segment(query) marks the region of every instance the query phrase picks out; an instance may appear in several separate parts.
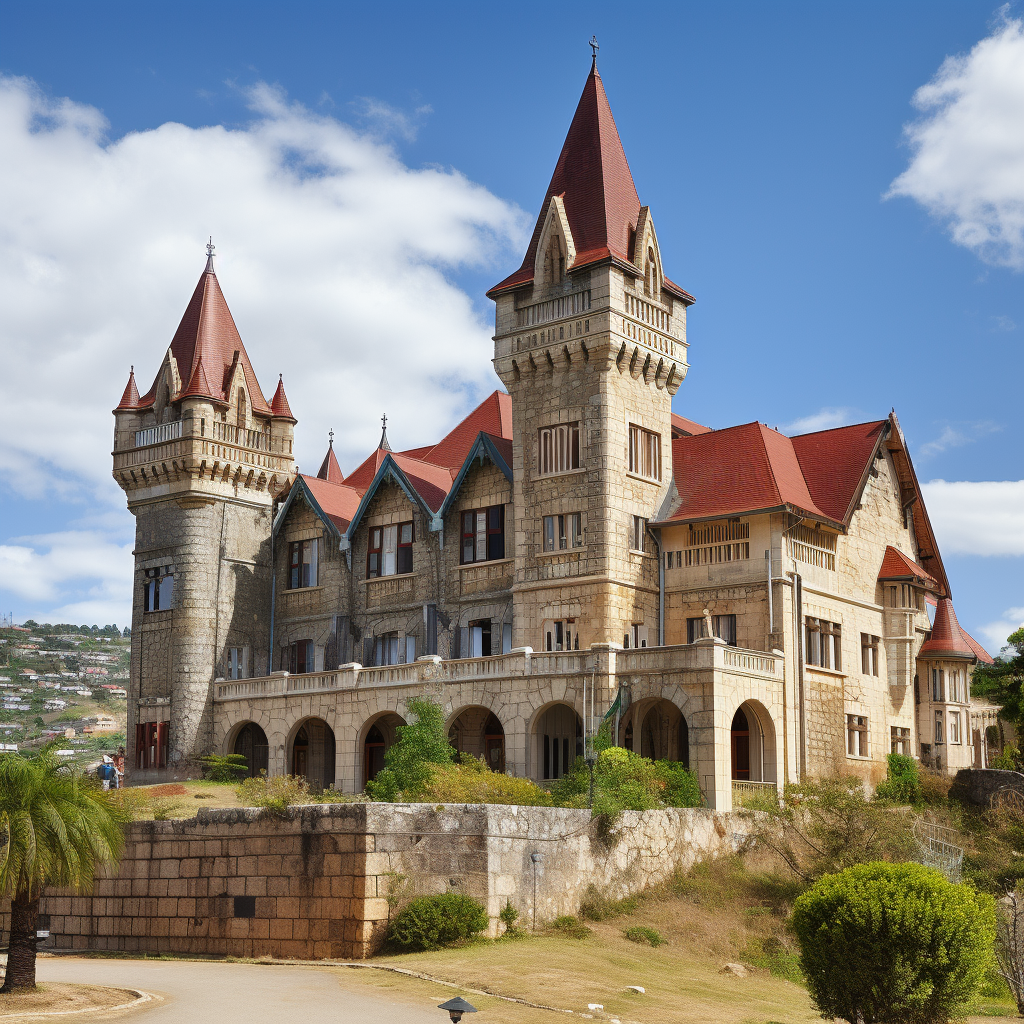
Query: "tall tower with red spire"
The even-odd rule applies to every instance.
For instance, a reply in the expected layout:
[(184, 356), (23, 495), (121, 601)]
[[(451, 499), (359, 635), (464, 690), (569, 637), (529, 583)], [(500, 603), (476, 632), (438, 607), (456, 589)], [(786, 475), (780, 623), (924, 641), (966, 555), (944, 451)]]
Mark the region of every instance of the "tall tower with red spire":
[(265, 398), (214, 272), (212, 242), (205, 267), (149, 391), (140, 397), (133, 370), (115, 414), (113, 475), (126, 494), (129, 509), (137, 518), (126, 768), (140, 779), (195, 774), (197, 757), (212, 750), (212, 683), (218, 678), (260, 673), (267, 669), (271, 563), (271, 522), (274, 498), (290, 486), (294, 473), (293, 446), (295, 422), (281, 380), (270, 403)]
[(496, 302), (495, 369), (513, 398), (515, 542), (515, 644), (546, 650), (582, 649), (596, 642), (657, 644), (658, 549), (647, 525), (667, 499), (672, 478), (671, 401), (687, 371), (686, 310), (695, 299), (666, 276), (650, 207), (641, 204), (597, 67), (594, 62), (560, 154), (521, 267), (487, 293)]

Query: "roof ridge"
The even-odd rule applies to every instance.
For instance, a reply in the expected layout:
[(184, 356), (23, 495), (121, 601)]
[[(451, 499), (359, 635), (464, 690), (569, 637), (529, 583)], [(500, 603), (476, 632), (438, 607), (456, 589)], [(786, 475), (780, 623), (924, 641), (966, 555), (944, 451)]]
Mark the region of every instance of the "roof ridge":
[(792, 435), (786, 435), (792, 439), (798, 437), (810, 437), (826, 433), (849, 429), (859, 426), (876, 426), (888, 422), (887, 419), (877, 419), (848, 424)]

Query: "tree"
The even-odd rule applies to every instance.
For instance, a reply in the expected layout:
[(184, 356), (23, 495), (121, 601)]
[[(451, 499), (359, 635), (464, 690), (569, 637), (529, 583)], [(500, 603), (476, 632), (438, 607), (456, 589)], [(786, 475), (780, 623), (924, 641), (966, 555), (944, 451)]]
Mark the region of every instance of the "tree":
[(6, 839), (0, 854), (0, 898), (11, 898), (11, 923), (7, 969), (1, 992), (35, 988), (37, 927), (40, 895), (45, 886), (88, 891), (100, 864), (116, 863), (122, 850), (127, 816), (108, 792), (58, 757), (52, 744), (31, 759), (15, 752), (0, 756), (0, 832)]
[(992, 665), (976, 665), (971, 680), (971, 691), (973, 696), (985, 696), (1004, 708), (1000, 715), (1020, 729), (1024, 726), (1024, 626), (1010, 634), (998, 660)]
[(801, 963), (813, 1001), (825, 1019), (839, 1018), (853, 1024), (941, 1024), (964, 1013), (987, 971), (995, 932), (993, 897), (963, 885), (953, 885), (937, 871), (918, 864), (877, 862), (859, 865), (822, 878), (795, 901), (792, 923), (801, 947)]
[(417, 797), (430, 778), (430, 765), (449, 765), (454, 762), (456, 753), (450, 744), (441, 707), (430, 700), (413, 698), (407, 707), (415, 719), (412, 724), (397, 727), (397, 741), (385, 753), (385, 766), (374, 779), (367, 783), (366, 791), (373, 800), (394, 801), (400, 796), (411, 800)]

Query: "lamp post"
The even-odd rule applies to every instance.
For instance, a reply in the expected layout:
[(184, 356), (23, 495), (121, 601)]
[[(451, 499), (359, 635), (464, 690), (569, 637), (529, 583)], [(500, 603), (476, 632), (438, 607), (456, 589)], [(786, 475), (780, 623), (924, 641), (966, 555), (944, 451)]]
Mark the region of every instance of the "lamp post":
[(444, 1003), (439, 1004), (438, 1008), (448, 1011), (452, 1024), (459, 1024), (464, 1013), (468, 1013), (479, 1012), (472, 1005), (461, 997), (458, 996)]

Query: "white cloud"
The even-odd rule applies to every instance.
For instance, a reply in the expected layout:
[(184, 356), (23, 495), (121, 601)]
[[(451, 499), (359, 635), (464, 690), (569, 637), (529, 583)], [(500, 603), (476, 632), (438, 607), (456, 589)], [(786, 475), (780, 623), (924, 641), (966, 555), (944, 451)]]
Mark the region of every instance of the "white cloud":
[(992, 330), (1002, 332), (1011, 332), (1015, 330), (1017, 326), (1010, 316), (1000, 315), (991, 317), (993, 325)]
[(1024, 481), (948, 482), (938, 478), (922, 485), (928, 513), (936, 533), (940, 549), (943, 553), (991, 556), (1024, 556)]
[(943, 429), (939, 437), (921, 445), (918, 451), (919, 455), (926, 458), (940, 454), (950, 448), (962, 447), (973, 442), (986, 435), (997, 432), (1003, 428), (989, 420), (975, 423), (956, 426), (947, 424)]
[(1019, 628), (1024, 625), (1024, 607), (1013, 607), (1005, 610), (1002, 618), (980, 627), (980, 631), (988, 641), (985, 645), (987, 650), (994, 655), (998, 654), (1007, 642), (1007, 637)]
[(218, 245), (220, 281), (268, 399), (282, 371), (298, 427), (298, 461), (304, 469), (319, 465), (332, 426), (343, 468), (354, 466), (377, 441), (380, 414), (388, 412), (391, 442), (409, 447), (438, 439), (474, 402), (499, 385), (490, 364), (492, 327), (448, 276), (459, 269), (501, 269), (516, 262), (528, 227), (523, 214), (454, 170), (408, 167), (380, 140), (292, 103), (264, 84), (250, 90), (254, 122), (240, 129), (169, 124), (109, 141), (103, 116), (93, 107), (44, 96), (26, 79), (0, 78), (0, 286), (0, 353), (0, 466), (7, 484), (26, 494), (122, 501), (110, 478), (111, 411), (134, 362), (141, 391), (148, 389), (204, 265), (203, 243), (210, 233)]
[(0, 546), (0, 597), (7, 605), (15, 598), (21, 610), (15, 620), (31, 617), (40, 621), (108, 624), (114, 621), (123, 625), (130, 623), (133, 568), (132, 543), (119, 544), (97, 531), (69, 531), (17, 538)]
[(424, 117), (434, 112), (430, 105), (423, 105), (416, 108), (411, 115), (394, 106), (374, 97), (362, 97), (351, 105), (362, 120), (382, 135), (396, 135), (411, 143), (416, 139)]
[(829, 429), (854, 422), (857, 414), (856, 410), (846, 407), (824, 407), (815, 413), (798, 419), (784, 426), (783, 430), (790, 435), (795, 435)]
[(947, 58), (931, 82), (918, 89), (913, 100), (923, 117), (905, 127), (905, 135), (914, 154), (907, 169), (893, 182), (887, 195), (912, 197), (936, 217), (948, 222), (954, 241), (970, 249), (987, 262), (1024, 269), (1024, 41), (1024, 21), (1006, 18), (1005, 13), (995, 33), (976, 44), (969, 54)]

